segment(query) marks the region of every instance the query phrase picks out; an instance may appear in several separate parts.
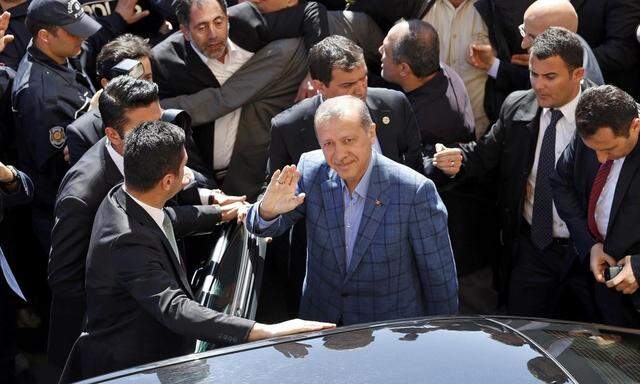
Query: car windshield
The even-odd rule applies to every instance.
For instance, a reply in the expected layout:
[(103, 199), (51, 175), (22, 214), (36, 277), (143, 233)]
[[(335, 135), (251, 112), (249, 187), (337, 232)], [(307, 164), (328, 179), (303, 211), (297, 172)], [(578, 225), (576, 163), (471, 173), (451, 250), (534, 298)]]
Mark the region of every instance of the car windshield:
[(633, 383), (640, 382), (640, 330), (633, 334), (627, 329), (618, 329), (611, 327), (602, 327), (591, 325), (556, 323), (549, 323), (541, 321), (515, 320), (499, 320), (533, 340), (561, 364), (580, 383)]

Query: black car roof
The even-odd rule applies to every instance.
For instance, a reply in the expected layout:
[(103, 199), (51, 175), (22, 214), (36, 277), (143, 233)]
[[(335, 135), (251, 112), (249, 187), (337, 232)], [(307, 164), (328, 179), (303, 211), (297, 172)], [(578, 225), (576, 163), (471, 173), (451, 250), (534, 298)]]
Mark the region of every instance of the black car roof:
[[(633, 348), (622, 349), (623, 343), (612, 345), (599, 346), (593, 337), (615, 333), (638, 340), (638, 332), (624, 329), (538, 319), (523, 319), (504, 317), (455, 317), (451, 318), (426, 318), (367, 324), (338, 328), (333, 330), (250, 343), (177, 358), (103, 376), (86, 382), (106, 381), (143, 383), (260, 382), (294, 383), (307, 382), (375, 382), (482, 383), (534, 383), (609, 382), (613, 379), (628, 382), (640, 374), (639, 359), (629, 355), (630, 367), (611, 369), (614, 357), (620, 353), (633, 354)], [(607, 362), (607, 348), (611, 353)], [(581, 345), (578, 349), (571, 347)]]

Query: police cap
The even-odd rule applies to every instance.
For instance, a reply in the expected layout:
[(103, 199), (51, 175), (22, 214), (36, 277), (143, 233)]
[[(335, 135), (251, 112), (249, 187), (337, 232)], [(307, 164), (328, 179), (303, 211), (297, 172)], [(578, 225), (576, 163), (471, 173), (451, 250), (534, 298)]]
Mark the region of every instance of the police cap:
[(27, 18), (34, 21), (47, 25), (59, 26), (72, 35), (84, 38), (88, 38), (100, 29), (101, 25), (91, 17), (85, 13), (81, 5), (78, 0), (32, 0), (28, 8)]

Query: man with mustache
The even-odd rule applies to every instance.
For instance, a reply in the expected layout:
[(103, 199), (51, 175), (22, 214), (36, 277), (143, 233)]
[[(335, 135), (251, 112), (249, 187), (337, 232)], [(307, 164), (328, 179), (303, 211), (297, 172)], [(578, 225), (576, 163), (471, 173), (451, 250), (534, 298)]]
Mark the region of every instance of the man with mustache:
[[(299, 85), (306, 73), (305, 61), (305, 49), (299, 41), (290, 39), (275, 41), (264, 47), (269, 42), (281, 37), (294, 37), (304, 35), (306, 45), (311, 44), (326, 32), (326, 13), (318, 36), (305, 32), (306, 11), (303, 4), (263, 15), (249, 1), (227, 9), (223, 0), (180, 0), (175, 2), (176, 14), (180, 23), (180, 30), (153, 49), (153, 69), (154, 77), (160, 88), (161, 99), (219, 88), (227, 82), (244, 79), (237, 92), (225, 92), (221, 100), (223, 108), (216, 104), (210, 105), (208, 109), (216, 108), (220, 113), (197, 125), (199, 113), (190, 113), (194, 118), (194, 139), (206, 164), (207, 169), (195, 169), (206, 175), (214, 177), (224, 192), (230, 194), (247, 195), (250, 200), (256, 197), (263, 181), (269, 140), (269, 119), (293, 103)], [(258, 53), (265, 49), (273, 51), (275, 56), (291, 56), (281, 67), (270, 67), (262, 71), (249, 72), (244, 69)], [(268, 21), (281, 20), (272, 25)]]
[(315, 132), (321, 149), (303, 154), (298, 164), (275, 171), (262, 200), (250, 207), (246, 224), (248, 230), (259, 236), (271, 237), (281, 235), (296, 222), (304, 218), (307, 226), (308, 261), (300, 308), (300, 317), (346, 325), (416, 316), (456, 314), (458, 307), (458, 294), (456, 274), (446, 223), (446, 210), (432, 182), (414, 170), (390, 160), (372, 148), (376, 140), (376, 127), (364, 102), (357, 97), (346, 95), (325, 100), (318, 108), (314, 120)]

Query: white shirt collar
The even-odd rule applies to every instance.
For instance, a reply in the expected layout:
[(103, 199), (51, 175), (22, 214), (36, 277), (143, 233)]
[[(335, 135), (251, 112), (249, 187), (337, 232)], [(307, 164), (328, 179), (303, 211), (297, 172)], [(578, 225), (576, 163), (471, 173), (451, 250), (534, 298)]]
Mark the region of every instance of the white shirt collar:
[(116, 152), (114, 148), (112, 146), (108, 138), (105, 142), (107, 150), (111, 158), (122, 175), (124, 176), (124, 165), (123, 156)]
[[(235, 44), (228, 38), (226, 45), (227, 46), (225, 59), (225, 63), (229, 62), (228, 61), (230, 56), (234, 55), (240, 48)], [(204, 64), (208, 66), (209, 60), (214, 60), (216, 59), (211, 59), (204, 55), (192, 41), (189, 42), (196, 53), (204, 63)]]
[[(581, 86), (579, 91), (575, 98), (566, 104), (556, 109), (560, 110), (566, 120), (571, 124), (575, 124), (575, 113), (577, 105), (582, 93)], [(551, 110), (548, 108), (543, 108), (543, 114), (546, 114)]]
[(132, 195), (126, 190), (126, 187), (123, 183), (123, 189), (128, 196), (129, 196), (149, 214), (154, 221), (159, 227), (159, 228), (163, 230), (163, 223), (165, 215), (163, 209), (159, 209), (151, 206), (139, 200)]

